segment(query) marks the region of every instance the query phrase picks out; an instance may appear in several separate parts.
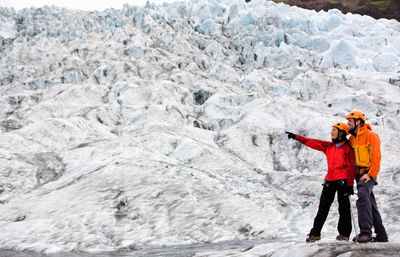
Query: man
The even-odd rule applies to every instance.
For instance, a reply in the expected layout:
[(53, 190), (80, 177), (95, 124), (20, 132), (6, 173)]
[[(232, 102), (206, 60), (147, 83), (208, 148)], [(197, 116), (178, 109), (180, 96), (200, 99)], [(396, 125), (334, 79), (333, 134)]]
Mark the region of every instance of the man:
[(350, 203), (348, 195), (353, 193), (353, 182), (356, 171), (355, 162), (354, 151), (348, 143), (346, 137), (348, 133), (349, 129), (345, 123), (337, 122), (332, 127), (331, 135), (332, 141), (325, 141), (304, 137), (290, 132), (286, 132), (289, 139), (294, 139), (307, 146), (313, 149), (321, 151), (326, 155), (328, 164), (328, 171), (325, 177), (317, 214), (314, 220), (313, 226), (305, 241), (308, 242), (314, 242), (320, 240), (322, 228), (328, 215), (329, 211), (337, 191), (339, 207), (339, 220), (337, 228), (339, 233), (336, 239), (340, 241), (348, 241), (351, 233), (351, 220)]
[(364, 243), (373, 241), (372, 234), (372, 228), (373, 226), (376, 234), (374, 241), (381, 242), (388, 242), (388, 237), (385, 229), (382, 223), (382, 219), (378, 209), (374, 194), (373, 193), (373, 188), (376, 184), (376, 178), (380, 169), (380, 163), (381, 157), (379, 136), (373, 132), (371, 126), (365, 122), (366, 120), (365, 115), (359, 111), (352, 111), (346, 116), (351, 135), (349, 141), (350, 145), (354, 148), (356, 161), (357, 171), (356, 178), (358, 193), (357, 191), (358, 199), (356, 203), (358, 211), (358, 217), (360, 230), (360, 234), (354, 237), (353, 241)]

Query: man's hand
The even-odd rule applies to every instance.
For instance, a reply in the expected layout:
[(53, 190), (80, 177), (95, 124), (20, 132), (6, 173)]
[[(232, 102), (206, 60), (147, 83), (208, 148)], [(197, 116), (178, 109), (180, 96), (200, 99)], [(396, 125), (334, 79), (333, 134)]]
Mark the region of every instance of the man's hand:
[(360, 181), (365, 181), (365, 183), (369, 182), (371, 179), (371, 178), (368, 174), (364, 174), (360, 179)]
[(284, 132), (288, 135), (288, 139), (295, 139), (295, 134), (291, 132)]

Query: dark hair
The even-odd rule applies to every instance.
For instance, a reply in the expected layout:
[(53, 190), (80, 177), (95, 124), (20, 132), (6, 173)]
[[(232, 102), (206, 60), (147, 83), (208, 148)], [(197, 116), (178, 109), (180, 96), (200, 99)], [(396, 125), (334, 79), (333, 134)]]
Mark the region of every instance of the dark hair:
[(360, 121), (360, 125), (363, 126), (364, 126), (365, 122), (363, 119), (355, 119), (355, 121), (359, 120)]
[(346, 132), (346, 131), (338, 129), (338, 139), (339, 141), (343, 141), (346, 140), (347, 133)]

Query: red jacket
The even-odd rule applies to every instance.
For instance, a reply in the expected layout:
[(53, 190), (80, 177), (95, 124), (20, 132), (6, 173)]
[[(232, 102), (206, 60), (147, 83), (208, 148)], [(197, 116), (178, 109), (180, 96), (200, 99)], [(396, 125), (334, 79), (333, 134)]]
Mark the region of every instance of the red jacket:
[(327, 158), (328, 166), (328, 170), (327, 174), (325, 178), (326, 181), (333, 181), (343, 179), (347, 179), (347, 186), (353, 186), (354, 178), (356, 173), (355, 156), (354, 152), (352, 148), (348, 143), (342, 142), (340, 146), (336, 146), (336, 144), (332, 142), (314, 139), (309, 138), (298, 135), (296, 135), (295, 139), (305, 145), (313, 149), (318, 150), (324, 152)]

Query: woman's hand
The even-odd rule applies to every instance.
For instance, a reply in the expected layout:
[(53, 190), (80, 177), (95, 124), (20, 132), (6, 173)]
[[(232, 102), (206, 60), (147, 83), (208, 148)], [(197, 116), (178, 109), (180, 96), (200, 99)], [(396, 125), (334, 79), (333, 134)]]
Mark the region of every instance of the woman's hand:
[(295, 139), (295, 134), (291, 132), (284, 132), (288, 135), (288, 139)]

